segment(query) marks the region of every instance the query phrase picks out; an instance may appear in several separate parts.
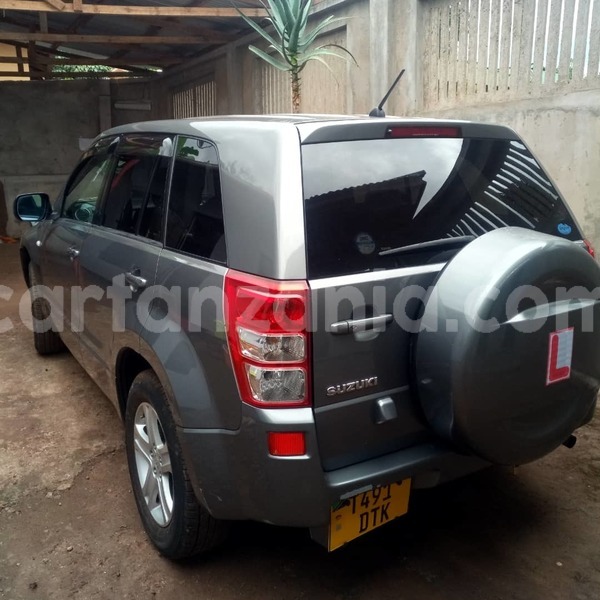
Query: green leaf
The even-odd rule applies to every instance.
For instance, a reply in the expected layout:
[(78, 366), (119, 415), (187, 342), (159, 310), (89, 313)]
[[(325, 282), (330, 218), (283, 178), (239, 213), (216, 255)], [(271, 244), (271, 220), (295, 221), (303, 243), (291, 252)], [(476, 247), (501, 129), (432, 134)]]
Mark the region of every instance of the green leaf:
[(299, 41), (299, 47), (307, 47), (311, 45), (315, 40), (322, 32), (326, 28), (339, 19), (335, 19), (332, 15), (330, 15), (322, 21), (315, 26), (310, 32), (302, 36), (302, 37)]
[(290, 9), (290, 12), (293, 16), (293, 20), (297, 20), (300, 10), (301, 0), (288, 0), (289, 5)]
[(299, 33), (299, 37), (304, 35), (308, 22), (310, 10), (312, 5), (312, 1), (308, 1), (304, 7), (303, 13), (300, 15), (301, 25)]
[(332, 47), (337, 48), (342, 51), (346, 55), (333, 54), (331, 55), (337, 56), (345, 60), (348, 60), (348, 56), (354, 64), (358, 67), (359, 66), (354, 56), (348, 49), (341, 45), (336, 43), (330, 43), (317, 47), (316, 50), (319, 50), (325, 48)]
[(237, 9), (240, 13), (242, 17), (246, 22), (249, 25), (264, 39), (281, 55), (283, 56), (283, 52), (281, 48), (281, 44), (276, 41), (271, 35), (252, 20), (247, 17)]
[(304, 37), (304, 38), (299, 41), (299, 48), (302, 50), (311, 45), (322, 32), (326, 28), (336, 23), (343, 22), (347, 20), (347, 18), (343, 17), (336, 18), (331, 15), (321, 22)]
[(337, 79), (331, 67), (324, 59), (317, 55), (312, 55), (311, 57), (306, 59), (303, 63), (301, 69), (302, 71), (310, 61), (315, 61), (319, 62), (325, 66), (330, 72), (334, 77), (337, 83)]
[(287, 0), (269, 0), (269, 4), (270, 4), (272, 8), (276, 8), (280, 14), (282, 23), (288, 23), (293, 20), (293, 14), (291, 11)]
[(298, 8), (302, 8), (301, 12), (298, 13), (296, 20), (290, 33), (289, 46), (291, 51), (298, 51), (298, 43), (301, 30), (302, 32), (306, 27), (308, 19), (308, 11), (310, 10), (311, 2), (306, 2), (303, 8), (299, 4)]
[(248, 45), (248, 49), (263, 60), (279, 70), (284, 71), (290, 71), (290, 65), (273, 57), (265, 52), (259, 49), (252, 45)]
[[(283, 37), (287, 20), (286, 16), (281, 4), (278, 0), (272, 0), (270, 9), (272, 14), (273, 25), (276, 29), (281, 37)], [(263, 5), (265, 3), (261, 2)]]

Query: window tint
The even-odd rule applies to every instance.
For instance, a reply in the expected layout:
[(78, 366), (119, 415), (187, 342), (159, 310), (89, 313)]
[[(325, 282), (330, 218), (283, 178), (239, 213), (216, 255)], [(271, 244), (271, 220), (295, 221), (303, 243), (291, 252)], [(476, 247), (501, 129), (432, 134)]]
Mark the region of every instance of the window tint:
[(224, 263), (226, 258), (222, 205), (217, 153), (214, 146), (207, 142), (193, 138), (179, 137), (177, 141), (177, 153), (173, 173), (168, 213), (166, 243), (168, 247), (201, 257)]
[(162, 218), (166, 183), (172, 149), (172, 139), (164, 136), (152, 136), (131, 135), (122, 137), (116, 152), (116, 167), (109, 187), (101, 221), (104, 226), (130, 233), (138, 234), (156, 240), (162, 240)]
[(62, 211), (62, 216), (80, 221), (91, 222), (94, 216), (97, 204), (102, 195), (107, 177), (110, 171), (112, 159), (109, 155), (103, 154), (98, 155), (90, 154), (80, 164), (71, 179), (65, 193)]
[(478, 236), (499, 227), (518, 226), (573, 239), (580, 239), (580, 233), (551, 182), (525, 146), (517, 141), (487, 139), (450, 139), (420, 138), (353, 141), (307, 145), (302, 148), (308, 263), (310, 277), (323, 277), (427, 262), (431, 257), (409, 253), (393, 256), (378, 256), (381, 251), (447, 237)]

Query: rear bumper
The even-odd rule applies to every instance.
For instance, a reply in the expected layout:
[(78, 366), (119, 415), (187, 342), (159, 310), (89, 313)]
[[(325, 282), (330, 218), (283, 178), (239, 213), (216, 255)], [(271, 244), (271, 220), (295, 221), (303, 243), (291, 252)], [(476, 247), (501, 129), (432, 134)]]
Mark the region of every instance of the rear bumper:
[[(196, 495), (214, 517), (229, 520), (249, 519), (283, 526), (318, 527), (328, 524), (331, 505), (341, 498), (348, 497), (373, 486), (413, 478), (413, 488), (431, 487), (488, 466), (487, 462), (477, 458), (458, 454), (441, 444), (422, 444), (329, 472), (323, 472), (317, 446), (312, 409), (279, 410), (258, 410), (245, 406), (242, 427), (237, 431), (180, 429), (182, 445)], [(307, 453), (304, 457), (282, 458), (269, 455), (267, 444), (268, 431), (302, 431), (306, 433)]]

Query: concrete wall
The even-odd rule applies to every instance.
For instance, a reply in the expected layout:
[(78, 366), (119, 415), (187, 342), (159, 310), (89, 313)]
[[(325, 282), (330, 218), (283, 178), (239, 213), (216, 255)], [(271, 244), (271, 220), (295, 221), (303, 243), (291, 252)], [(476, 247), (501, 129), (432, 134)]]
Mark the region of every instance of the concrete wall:
[(8, 224), (0, 223), (0, 232), (4, 230), (10, 235), (19, 235), (20, 228), (12, 216), (12, 200), (16, 194), (31, 191), (46, 191), (55, 195), (80, 155), (79, 138), (92, 138), (99, 132), (99, 99), (105, 89), (102, 81), (85, 81), (1, 82), (0, 87), (0, 139), (0, 179), (3, 183), (8, 209)]
[[(110, 83), (106, 80), (66, 80), (52, 81), (4, 82), (0, 83), (0, 170), (0, 182), (4, 188), (5, 206), (0, 212), (0, 234), (18, 236), (25, 225), (18, 223), (12, 215), (12, 201), (17, 194), (32, 191), (48, 192), (53, 198), (59, 193), (81, 154), (80, 141), (93, 138), (100, 132), (114, 125), (134, 121), (149, 120), (153, 114), (152, 110), (140, 110), (140, 106), (150, 105), (151, 85), (146, 81), (120, 82)], [(115, 108), (122, 104), (125, 108)]]

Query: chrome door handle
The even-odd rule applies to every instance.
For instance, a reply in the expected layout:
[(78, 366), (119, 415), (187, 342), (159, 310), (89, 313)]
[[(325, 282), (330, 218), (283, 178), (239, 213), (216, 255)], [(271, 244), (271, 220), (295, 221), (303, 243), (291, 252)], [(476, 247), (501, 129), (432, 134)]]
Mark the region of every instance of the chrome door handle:
[(331, 334), (340, 335), (364, 331), (378, 329), (385, 327), (386, 324), (391, 322), (393, 318), (393, 314), (386, 314), (367, 318), (341, 321), (331, 324), (330, 326)]
[(80, 250), (74, 247), (70, 247), (67, 251), (67, 254), (71, 260), (72, 261), (79, 256), (80, 252)]
[(139, 275), (132, 272), (126, 272), (125, 275), (125, 280), (132, 290), (132, 291), (136, 291), (143, 288), (147, 287), (147, 280)]

